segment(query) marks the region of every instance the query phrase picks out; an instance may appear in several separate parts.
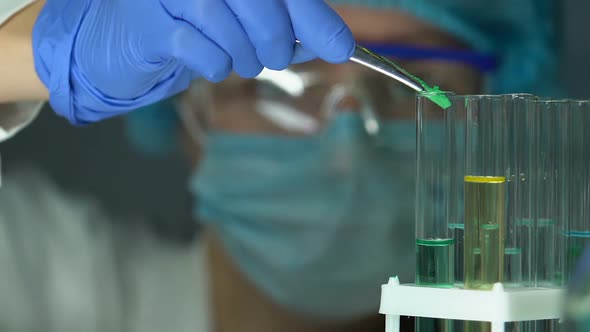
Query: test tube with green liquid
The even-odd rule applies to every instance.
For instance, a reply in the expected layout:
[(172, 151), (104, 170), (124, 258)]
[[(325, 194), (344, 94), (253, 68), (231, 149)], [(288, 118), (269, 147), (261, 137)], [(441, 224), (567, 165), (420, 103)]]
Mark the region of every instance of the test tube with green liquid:
[[(464, 285), (465, 289), (490, 290), (496, 282), (502, 282), (504, 278), (505, 234), (506, 218), (506, 170), (507, 162), (506, 154), (507, 138), (506, 125), (508, 120), (506, 113), (506, 98), (502, 96), (471, 96), (466, 98), (466, 137), (465, 182), (464, 271)], [(486, 322), (465, 322), (464, 328), (465, 332), (486, 332), (491, 331), (491, 324)]]
[[(451, 101), (451, 105), (445, 111), (430, 101), (432, 96), (421, 95), (417, 97), (417, 167), (416, 190), (416, 284), (427, 287), (450, 288), (454, 286), (454, 240), (449, 231), (449, 201), (451, 184), (450, 177), (454, 162), (452, 158), (456, 120), (456, 100), (451, 93), (435, 92), (443, 95)], [(416, 331), (423, 332), (452, 332), (452, 322), (447, 320), (420, 318), (416, 322)]]

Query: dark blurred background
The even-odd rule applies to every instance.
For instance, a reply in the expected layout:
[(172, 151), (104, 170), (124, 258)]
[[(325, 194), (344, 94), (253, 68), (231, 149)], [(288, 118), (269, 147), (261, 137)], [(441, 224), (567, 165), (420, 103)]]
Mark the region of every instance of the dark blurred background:
[(562, 39), (563, 45), (560, 78), (567, 93), (568, 97), (590, 99), (590, 86), (587, 82), (590, 75), (590, 38), (588, 34), (590, 31), (590, 21), (586, 15), (590, 10), (590, 2), (583, 0), (565, 0), (557, 2), (563, 5), (562, 12)]
[(137, 216), (146, 221), (161, 235), (176, 241), (188, 241), (196, 235), (196, 226), (191, 217), (192, 205), (187, 189), (188, 163), (178, 149), (163, 157), (153, 158), (143, 156), (131, 147), (126, 136), (124, 119), (114, 119), (85, 127), (73, 127), (46, 107), (35, 121), (13, 139), (3, 143), (0, 147), (3, 171), (31, 164), (42, 170), (60, 187), (68, 192), (90, 195), (99, 200), (104, 208), (119, 220), (132, 220), (131, 216)]

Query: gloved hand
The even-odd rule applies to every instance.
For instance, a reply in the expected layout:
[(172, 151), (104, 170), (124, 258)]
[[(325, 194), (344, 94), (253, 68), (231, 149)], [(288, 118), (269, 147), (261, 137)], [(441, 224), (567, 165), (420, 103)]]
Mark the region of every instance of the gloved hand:
[[(94, 122), (150, 104), (184, 90), (194, 78), (203, 77), (213, 82), (223, 81), (233, 69), (241, 77), (254, 77), (265, 67), (279, 71), (294, 62), (300, 62), (316, 57), (335, 63), (347, 61), (354, 50), (353, 35), (340, 17), (322, 0), (59, 0), (48, 0), (39, 17), (33, 32), (33, 47), (37, 72), (50, 92), (50, 102), (55, 111), (76, 124)], [(294, 46), (297, 38), (302, 44)]]

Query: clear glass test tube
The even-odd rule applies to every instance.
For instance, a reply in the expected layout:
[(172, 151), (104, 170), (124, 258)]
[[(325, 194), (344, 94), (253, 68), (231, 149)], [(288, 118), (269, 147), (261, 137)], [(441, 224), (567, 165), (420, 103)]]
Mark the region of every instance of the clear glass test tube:
[[(446, 111), (430, 101), (428, 96), (417, 96), (417, 166), (416, 189), (416, 251), (417, 257), (416, 284), (420, 286), (449, 288), (454, 286), (454, 240), (449, 232), (448, 221), (451, 187), (450, 178), (452, 169), (456, 160), (452, 157), (456, 122), (456, 99), (452, 93), (443, 93), (453, 103)], [(421, 318), (416, 321), (416, 331), (425, 332), (444, 331), (451, 331), (451, 321)]]
[(590, 244), (590, 145), (590, 132), (588, 129), (590, 125), (590, 101), (570, 101), (571, 123), (569, 133), (570, 144), (571, 148), (570, 157), (570, 178), (569, 186), (570, 210), (569, 222), (566, 228), (565, 237), (565, 251), (566, 255), (565, 270), (568, 275), (576, 264), (582, 253), (585, 246)]
[[(465, 196), (464, 259), (464, 288), (469, 289), (488, 290), (492, 288), (494, 283), (504, 281), (504, 271), (506, 208), (506, 152), (505, 148), (507, 144), (506, 125), (506, 98), (502, 96), (470, 96), (465, 99), (466, 109), (466, 141), (465, 188)], [(482, 332), (491, 330), (490, 324), (483, 322), (465, 322), (464, 330), (470, 332)]]
[(506, 123), (505, 121), (506, 144), (505, 148), (506, 156), (506, 188), (507, 192), (506, 207), (506, 219), (504, 273), (504, 286), (509, 287), (523, 287), (523, 254), (527, 251), (522, 231), (520, 214), (522, 194), (524, 190), (524, 183), (526, 179), (525, 170), (525, 157), (528, 142), (522, 128), (526, 128), (527, 110), (530, 104), (536, 97), (529, 94), (510, 94), (504, 96), (506, 100), (504, 108)]
[(465, 267), (465, 288), (472, 289), (491, 289), (493, 284), (503, 280), (506, 203), (506, 180), (505, 157), (506, 135), (505, 98), (501, 96), (471, 96), (466, 98), (467, 116), (466, 138), (467, 142), (465, 176), (465, 247), (464, 251)]
[(538, 99), (535, 103), (534, 114), (531, 116), (535, 119), (536, 159), (536, 172), (534, 181), (535, 185), (536, 213), (533, 229), (534, 237), (534, 255), (536, 259), (534, 273), (534, 286), (543, 287), (562, 286), (563, 272), (559, 271), (561, 252), (563, 252), (563, 231), (568, 212), (564, 210), (564, 200), (567, 196), (562, 185), (568, 173), (562, 160), (565, 147), (562, 143), (562, 132), (567, 129), (567, 119), (570, 102), (566, 101)]
[(567, 237), (563, 236), (568, 232), (571, 221), (571, 208), (570, 210), (571, 197), (570, 184), (572, 176), (571, 171), (571, 165), (572, 147), (570, 133), (572, 129), (573, 121), (573, 109), (571, 101), (565, 106), (560, 106), (555, 110), (557, 113), (556, 127), (558, 144), (557, 147), (557, 157), (558, 159), (556, 167), (557, 187), (557, 215), (558, 221), (557, 226), (555, 243), (556, 249), (556, 276), (555, 280), (556, 286), (564, 287), (567, 282)]
[(535, 197), (536, 183), (537, 151), (537, 127), (535, 113), (535, 101), (529, 101), (519, 116), (521, 124), (519, 135), (521, 143), (519, 147), (519, 171), (520, 181), (517, 196), (518, 203), (516, 214), (516, 219), (522, 250), (522, 277), (521, 282), (524, 287), (534, 287), (536, 255), (534, 229), (535, 220), (537, 213), (536, 209), (537, 201)]
[[(564, 278), (563, 257), (565, 240), (563, 235), (566, 227), (569, 214), (567, 185), (569, 174), (567, 162), (567, 134), (570, 103), (564, 100), (539, 99), (534, 102), (529, 114), (533, 151), (531, 170), (532, 194), (535, 208), (529, 231), (532, 235), (531, 269), (532, 287), (562, 287)], [(527, 329), (536, 331), (554, 331), (558, 329), (558, 320), (553, 320), (533, 322), (534, 329)]]
[[(523, 151), (526, 147), (526, 140), (522, 130), (526, 125), (526, 112), (529, 102), (537, 97), (529, 94), (509, 94), (504, 96), (505, 100), (503, 110), (505, 114), (506, 138), (505, 154), (506, 184), (506, 216), (504, 262), (504, 287), (515, 288), (523, 286), (523, 254), (526, 250), (521, 231), (519, 212), (520, 206), (521, 188), (524, 178), (524, 168)], [(506, 324), (505, 330), (524, 332), (526, 322), (514, 322)]]
[[(535, 238), (533, 231), (534, 219), (536, 215), (535, 185), (536, 159), (536, 118), (532, 116), (535, 112), (535, 103), (538, 98), (531, 95), (522, 95), (521, 99), (514, 101), (512, 116), (513, 121), (510, 126), (511, 136), (509, 140), (515, 139), (509, 144), (513, 148), (512, 157), (517, 179), (515, 183), (511, 184), (511, 188), (507, 221), (508, 225), (506, 244), (506, 251), (514, 244), (520, 248), (521, 271), (519, 277), (514, 273), (504, 274), (508, 284), (514, 287), (530, 287), (534, 285), (534, 276), (536, 257), (534, 253)], [(517, 322), (509, 324), (512, 331), (527, 332), (536, 332), (536, 322), (530, 321), (528, 322)]]

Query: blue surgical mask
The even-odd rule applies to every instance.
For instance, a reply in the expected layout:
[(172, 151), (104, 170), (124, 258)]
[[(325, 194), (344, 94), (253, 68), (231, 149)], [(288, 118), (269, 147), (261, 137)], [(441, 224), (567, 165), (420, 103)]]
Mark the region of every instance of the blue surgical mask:
[(414, 203), (415, 123), (411, 121), (400, 123), (382, 123), (378, 134), (372, 137), (366, 133), (362, 117), (357, 113), (343, 113), (335, 117), (323, 133), (310, 137), (281, 137), (250, 134), (208, 133), (205, 157), (192, 179), (191, 188), (198, 200), (196, 212), (200, 220), (213, 226), (225, 247), (244, 273), (260, 288), (274, 300), (294, 311), (324, 319), (348, 319), (377, 312), (381, 285), (392, 275), (400, 275), (403, 281), (413, 281), (415, 255), (414, 250)]

